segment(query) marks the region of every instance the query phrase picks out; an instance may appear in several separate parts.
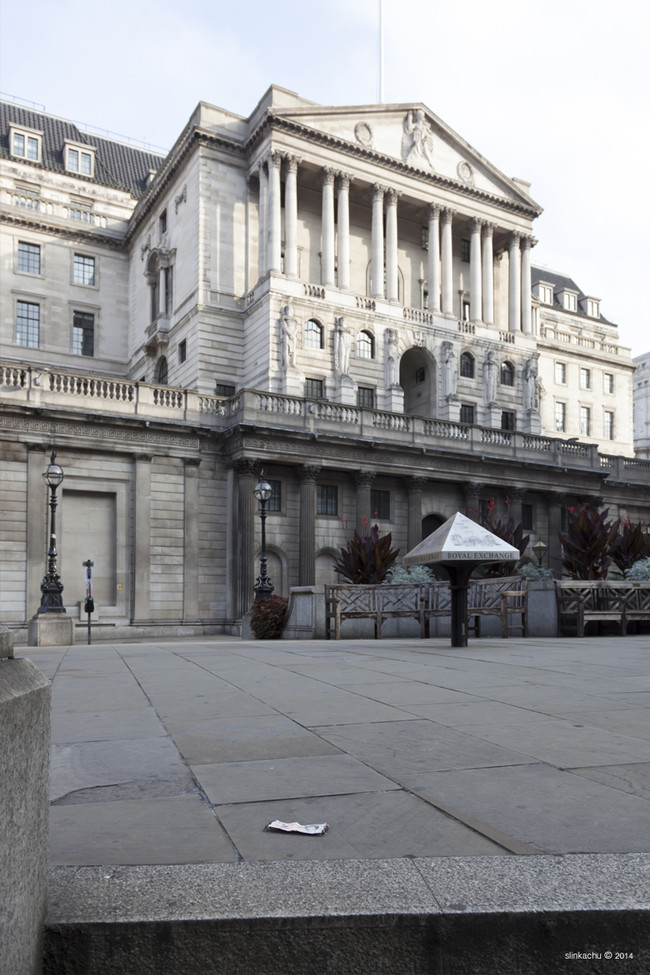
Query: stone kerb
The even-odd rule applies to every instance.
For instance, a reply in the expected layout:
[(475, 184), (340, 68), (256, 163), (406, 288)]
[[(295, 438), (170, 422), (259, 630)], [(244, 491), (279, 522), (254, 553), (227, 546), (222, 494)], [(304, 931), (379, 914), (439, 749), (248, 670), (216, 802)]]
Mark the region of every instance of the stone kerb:
[(0, 630), (0, 805), (2, 809), (0, 837), (0, 971), (9, 975), (40, 975), (42, 960), (42, 940), (47, 907), (49, 742), (50, 736), (50, 681), (27, 659), (14, 659), (12, 636)]

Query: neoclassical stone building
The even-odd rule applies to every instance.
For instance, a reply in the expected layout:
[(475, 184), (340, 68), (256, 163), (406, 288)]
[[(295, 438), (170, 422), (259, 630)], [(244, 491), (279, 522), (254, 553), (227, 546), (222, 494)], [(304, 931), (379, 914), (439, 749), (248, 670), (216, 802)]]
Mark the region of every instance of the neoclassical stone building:
[(274, 490), (267, 521), (269, 573), (279, 593), (331, 579), (331, 558), (355, 528), (376, 520), (404, 553), (455, 510), (476, 514), (492, 498), (549, 545), (548, 564), (559, 570), (558, 534), (565, 505), (602, 496), (616, 513), (647, 519), (649, 463), (634, 459), (632, 448), (632, 363), (613, 326), (571, 280), (533, 266), (533, 223), (541, 211), (524, 181), (507, 178), (423, 105), (321, 107), (273, 86), (247, 119), (201, 102), (166, 157), (82, 131), (71, 123), (4, 102), (0, 107), (1, 185), (0, 399), (2, 588), (0, 622), (23, 627), (39, 605), (47, 542), (46, 496), (41, 473), (52, 448), (64, 470), (58, 544), (66, 607), (77, 615), (83, 598), (83, 560), (93, 559), (98, 624), (150, 632), (237, 632), (252, 598), (261, 533), (253, 490), (262, 467)]

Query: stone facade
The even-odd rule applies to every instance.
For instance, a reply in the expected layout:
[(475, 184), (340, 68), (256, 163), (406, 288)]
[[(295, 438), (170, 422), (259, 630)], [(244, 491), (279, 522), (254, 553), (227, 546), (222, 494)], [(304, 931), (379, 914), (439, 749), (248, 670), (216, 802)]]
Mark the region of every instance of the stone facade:
[[(355, 528), (376, 520), (404, 553), (457, 509), (474, 515), (491, 498), (548, 543), (550, 566), (559, 569), (558, 533), (565, 504), (603, 496), (616, 513), (647, 518), (647, 463), (633, 458), (631, 416), (632, 362), (596, 306), (556, 307), (564, 291), (558, 278), (550, 302), (539, 296), (545, 273), (532, 265), (533, 223), (540, 212), (525, 183), (504, 176), (423, 105), (322, 108), (279, 88), (270, 88), (248, 119), (201, 102), (166, 158), (93, 136), (57, 119), (2, 105), (0, 200), (3, 274), (0, 302), (0, 416), (3, 465), (1, 541), (4, 555), (0, 621), (21, 628), (38, 607), (47, 535), (46, 497), (41, 473), (53, 446), (66, 475), (60, 490), (59, 554), (66, 608), (82, 623), (84, 559), (94, 560), (95, 623), (111, 633), (131, 626), (149, 632), (237, 632), (252, 599), (261, 531), (252, 492), (261, 468), (275, 489), (266, 523), (270, 575), (279, 593), (332, 580), (332, 557)], [(556, 407), (567, 390), (566, 428), (558, 431)], [(616, 417), (602, 434), (610, 395)], [(558, 361), (566, 366), (565, 386), (556, 383)], [(614, 392), (599, 396), (611, 373)], [(581, 433), (587, 407), (592, 426)], [(585, 368), (591, 385), (578, 387)]]

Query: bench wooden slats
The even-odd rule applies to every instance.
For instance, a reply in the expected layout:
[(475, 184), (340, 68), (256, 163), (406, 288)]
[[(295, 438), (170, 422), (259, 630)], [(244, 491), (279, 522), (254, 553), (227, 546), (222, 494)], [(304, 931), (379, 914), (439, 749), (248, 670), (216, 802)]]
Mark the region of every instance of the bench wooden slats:
[[(335, 639), (340, 639), (342, 621), (349, 619), (373, 619), (376, 637), (380, 639), (383, 621), (395, 618), (412, 618), (418, 620), (421, 638), (429, 636), (429, 619), (451, 616), (451, 591), (448, 582), (441, 582), (386, 585), (325, 585), (326, 619), (326, 636), (330, 638), (332, 621)], [(527, 636), (528, 579), (516, 576), (471, 580), (469, 588), (468, 615), (478, 636), (480, 636), (480, 619), (485, 616), (500, 617), (502, 634), (505, 638), (517, 630)]]
[(555, 586), (558, 616), (558, 634), (569, 624), (575, 625), (577, 637), (585, 636), (585, 627), (588, 622), (611, 621), (617, 623), (621, 635), (625, 635), (629, 623), (643, 620), (650, 621), (650, 582), (622, 580), (556, 580)]

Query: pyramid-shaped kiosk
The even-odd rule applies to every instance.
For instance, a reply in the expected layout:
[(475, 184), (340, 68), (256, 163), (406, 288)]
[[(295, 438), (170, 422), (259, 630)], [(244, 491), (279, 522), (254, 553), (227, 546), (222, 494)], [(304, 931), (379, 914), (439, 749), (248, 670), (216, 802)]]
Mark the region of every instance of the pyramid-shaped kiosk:
[(468, 583), (472, 572), (479, 564), (500, 561), (512, 561), (521, 558), (518, 549), (462, 514), (458, 512), (403, 557), (403, 565), (424, 565), (435, 564), (443, 567), (449, 575), (451, 590), (451, 646), (468, 646)]

